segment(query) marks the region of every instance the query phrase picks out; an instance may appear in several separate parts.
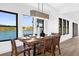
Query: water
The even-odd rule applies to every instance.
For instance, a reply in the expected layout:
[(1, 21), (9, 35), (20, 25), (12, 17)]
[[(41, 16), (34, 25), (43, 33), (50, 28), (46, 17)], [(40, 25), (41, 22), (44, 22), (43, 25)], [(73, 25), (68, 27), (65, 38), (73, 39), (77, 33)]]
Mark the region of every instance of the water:
[[(0, 41), (5, 40), (16, 38), (16, 31), (12, 30), (10, 31), (0, 31)], [(23, 33), (25, 35), (26, 35), (29, 34), (27, 35), (32, 34), (32, 30), (27, 30), (29, 31), (24, 30)]]
[(10, 31), (0, 31), (0, 40), (7, 40), (11, 39), (16, 38), (16, 31), (12, 30)]
[(24, 30), (23, 33), (24, 36), (31, 35), (32, 35), (33, 31), (31, 30)]

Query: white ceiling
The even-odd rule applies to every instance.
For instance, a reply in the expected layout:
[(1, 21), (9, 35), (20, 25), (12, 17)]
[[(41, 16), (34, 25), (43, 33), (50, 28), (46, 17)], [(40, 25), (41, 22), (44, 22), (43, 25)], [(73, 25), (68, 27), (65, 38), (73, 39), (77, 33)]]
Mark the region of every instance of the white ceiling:
[[(79, 11), (79, 3), (43, 3), (44, 6), (42, 7), (45, 8), (44, 11), (47, 9), (48, 10), (49, 9), (50, 10), (54, 9), (60, 13), (64, 14), (62, 13), (67, 13)], [(32, 5), (31, 6), (36, 8), (37, 10), (38, 8), (38, 3), (20, 3), (22, 4), (17, 4), (17, 6), (20, 6), (24, 7), (28, 5)], [(40, 8), (41, 6), (42, 2), (41, 4), (40, 2)]]
[[(43, 3), (43, 5), (47, 5), (46, 4), (50, 7), (54, 8), (60, 12), (58, 13), (67, 13), (77, 11), (79, 11), (79, 3)], [(29, 5), (36, 7), (38, 7), (37, 3), (30, 3)], [(40, 4), (41, 4), (41, 3), (40, 2)]]
[(58, 9), (60, 13), (67, 13), (77, 11), (79, 11), (79, 3), (48, 3), (49, 5), (57, 9), (57, 11)]

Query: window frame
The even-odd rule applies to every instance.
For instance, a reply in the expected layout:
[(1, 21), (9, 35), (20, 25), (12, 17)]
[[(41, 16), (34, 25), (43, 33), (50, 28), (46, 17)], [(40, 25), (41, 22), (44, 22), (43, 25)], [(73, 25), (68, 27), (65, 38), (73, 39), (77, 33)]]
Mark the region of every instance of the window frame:
[[(63, 30), (62, 29), (63, 24), (62, 26), (62, 20), (64, 19), (60, 18), (59, 19), (59, 32), (62, 36), (63, 31), (62, 33)], [(61, 22), (60, 23), (60, 21), (61, 21)], [(61, 25), (60, 26), (60, 24), (61, 24)], [(61, 29), (61, 30), (60, 31), (60, 29)]]
[[(59, 28), (59, 32), (61, 35), (66, 35), (66, 34), (69, 34), (69, 20), (67, 20), (59, 17), (58, 19), (59, 19), (59, 24), (58, 25), (59, 25), (59, 27), (60, 27), (60, 20), (61, 20), (61, 24), (63, 24), (61, 25), (61, 32), (60, 32), (60, 28)], [(64, 29), (63, 29), (63, 26), (64, 26), (64, 20), (66, 24), (65, 25), (66, 28), (65, 29), (66, 31), (65, 31), (65, 34), (64, 34)], [(61, 33), (62, 32), (62, 33)]]
[[(16, 15), (16, 27), (15, 25), (16, 29), (16, 38), (15, 39), (19, 38), (18, 37), (18, 13), (8, 11), (0, 10), (0, 12), (11, 14)], [(8, 39), (4, 40), (0, 40), (0, 42), (6, 41), (10, 41), (12, 39)], [(5, 26), (4, 25), (4, 27), (5, 27)], [(7, 25), (7, 27), (8, 27), (8, 26)]]

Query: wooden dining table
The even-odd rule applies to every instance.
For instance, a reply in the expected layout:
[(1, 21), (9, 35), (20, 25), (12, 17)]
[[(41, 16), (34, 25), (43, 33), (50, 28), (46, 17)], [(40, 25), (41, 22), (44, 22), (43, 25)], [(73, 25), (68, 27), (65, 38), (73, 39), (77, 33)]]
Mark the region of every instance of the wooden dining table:
[(19, 38), (20, 41), (23, 42), (24, 47), (25, 45), (29, 45), (33, 46), (33, 56), (36, 56), (36, 46), (43, 38), (44, 37), (35, 38), (37, 37), (33, 38)]

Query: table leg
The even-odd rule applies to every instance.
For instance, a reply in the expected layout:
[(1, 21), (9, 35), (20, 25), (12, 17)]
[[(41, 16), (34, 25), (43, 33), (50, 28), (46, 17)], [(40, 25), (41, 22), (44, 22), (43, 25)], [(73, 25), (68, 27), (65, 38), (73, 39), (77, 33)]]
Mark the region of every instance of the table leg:
[[(25, 49), (26, 44), (24, 42), (23, 45)], [(26, 56), (26, 52), (24, 52), (24, 56)]]
[(33, 47), (33, 56), (36, 56), (36, 44), (34, 44)]

